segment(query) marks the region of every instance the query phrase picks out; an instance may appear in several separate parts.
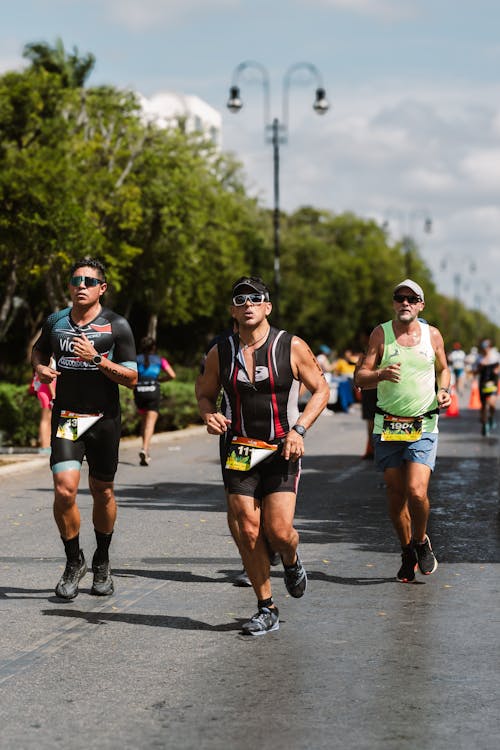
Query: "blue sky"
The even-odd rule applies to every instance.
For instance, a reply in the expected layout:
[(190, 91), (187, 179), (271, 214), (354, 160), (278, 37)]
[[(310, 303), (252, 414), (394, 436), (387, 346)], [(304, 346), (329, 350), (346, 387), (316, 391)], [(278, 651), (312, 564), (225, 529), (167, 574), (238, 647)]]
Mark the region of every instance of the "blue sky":
[[(395, 237), (409, 231), (415, 236), (441, 290), (452, 295), (456, 290), (470, 306), (481, 299), (481, 309), (492, 316), (500, 315), (500, 180), (500, 6), (497, 0), (278, 0), (18, 0), (3, 11), (0, 32), (0, 71), (23, 67), (22, 48), (26, 42), (62, 38), (66, 47), (94, 53), (98, 61), (89, 84), (105, 83), (134, 89), (148, 97), (166, 90), (198, 95), (222, 113), (224, 147), (236, 154), (245, 166), (249, 188), (268, 206), (272, 200), (272, 152), (264, 140), (262, 89), (259, 82), (246, 74), (240, 82), (245, 106), (237, 116), (224, 109), (234, 67), (244, 60), (256, 60), (267, 68), (270, 77), (272, 116), (281, 117), (283, 75), (291, 64), (303, 61), (314, 64), (322, 74), (332, 110), (321, 119), (312, 112), (315, 83), (291, 86), (287, 144), (281, 148), (281, 205), (286, 211), (307, 204), (337, 212), (346, 210), (389, 222)], [(424, 213), (433, 217), (433, 233), (422, 233)]]

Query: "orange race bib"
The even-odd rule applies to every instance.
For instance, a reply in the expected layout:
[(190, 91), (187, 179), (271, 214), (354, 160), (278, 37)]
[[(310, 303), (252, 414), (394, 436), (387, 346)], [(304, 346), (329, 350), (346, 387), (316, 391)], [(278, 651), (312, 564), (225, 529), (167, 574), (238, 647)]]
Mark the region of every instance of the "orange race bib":
[(233, 437), (229, 449), (225, 465), (226, 469), (241, 471), (247, 471), (276, 452), (278, 445), (269, 444), (263, 441), (245, 437)]

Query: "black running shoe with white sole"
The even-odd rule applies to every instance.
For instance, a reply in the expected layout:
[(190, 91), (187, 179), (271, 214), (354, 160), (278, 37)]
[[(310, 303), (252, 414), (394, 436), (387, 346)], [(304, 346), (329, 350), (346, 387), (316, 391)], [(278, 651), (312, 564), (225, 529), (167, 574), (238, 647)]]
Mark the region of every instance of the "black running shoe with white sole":
[(77, 561), (68, 559), (64, 572), (55, 589), (56, 596), (68, 600), (74, 599), (77, 596), (79, 583), (87, 572), (87, 565), (82, 550), (80, 550), (80, 555)]
[(250, 620), (242, 625), (242, 631), (243, 635), (260, 636), (279, 629), (279, 613), (276, 607), (270, 608), (262, 607)]
[(410, 583), (415, 581), (415, 573), (417, 566), (417, 554), (412, 543), (407, 546), (402, 548), (402, 565), (397, 574), (397, 580), (404, 583)]
[(103, 562), (96, 562), (94, 558), (92, 562), (93, 580), (93, 584), (91, 590), (91, 594), (97, 596), (109, 596), (114, 593), (114, 588), (109, 561)]
[(147, 453), (143, 450), (142, 449), (139, 453), (140, 463), (141, 466), (148, 466), (150, 463), (150, 456), (146, 454)]
[(297, 558), (295, 564), (290, 566), (284, 566), (284, 579), (287, 590), (290, 595), (295, 598), (299, 598), (304, 595), (307, 585), (307, 576), (306, 571), (297, 552)]
[(431, 544), (428, 535), (425, 535), (424, 542), (420, 543), (413, 542), (418, 560), (418, 566), (422, 575), (429, 575), (435, 572), (438, 566), (437, 560), (432, 550)]

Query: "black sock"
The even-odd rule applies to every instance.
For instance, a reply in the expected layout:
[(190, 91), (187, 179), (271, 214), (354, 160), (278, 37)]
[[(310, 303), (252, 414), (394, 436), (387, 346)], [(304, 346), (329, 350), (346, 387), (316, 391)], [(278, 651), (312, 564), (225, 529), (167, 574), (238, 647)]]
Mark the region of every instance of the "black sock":
[(65, 548), (65, 553), (68, 561), (78, 561), (80, 556), (79, 534), (77, 534), (73, 539), (66, 540), (61, 537)]
[(109, 562), (109, 548), (112, 538), (113, 532), (109, 533), (103, 533), (96, 530), (95, 531), (96, 540), (97, 544), (97, 548), (94, 554), (94, 562), (98, 563)]
[(272, 597), (262, 600), (258, 600), (258, 608), (261, 609), (264, 607), (269, 608), (273, 607), (274, 602)]

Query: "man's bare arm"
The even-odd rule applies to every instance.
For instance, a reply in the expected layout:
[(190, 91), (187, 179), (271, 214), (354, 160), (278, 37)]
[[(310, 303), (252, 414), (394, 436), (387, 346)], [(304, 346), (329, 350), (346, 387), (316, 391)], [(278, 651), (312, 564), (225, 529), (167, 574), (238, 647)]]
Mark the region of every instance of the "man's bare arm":
[(197, 399), (199, 412), (202, 419), (207, 427), (209, 434), (219, 435), (226, 432), (230, 421), (221, 413), (217, 411), (216, 402), (221, 389), (218, 352), (217, 346), (214, 346), (209, 352), (205, 360), (203, 373), (198, 376), (195, 385), (195, 394)]
[(316, 358), (305, 341), (294, 336), (292, 340), (291, 357), (292, 369), (296, 378), (304, 385), (311, 394), (311, 396), (297, 422), (308, 430), (327, 405), (330, 393), (329, 387), (325, 379), (324, 374)]
[(379, 382), (385, 380), (392, 382), (399, 382), (400, 378), (400, 363), (395, 363), (383, 368), (377, 368), (382, 358), (384, 347), (384, 334), (381, 326), (377, 326), (373, 331), (370, 337), (366, 353), (363, 357), (362, 363), (355, 373), (354, 379), (355, 385), (363, 389), (372, 389), (376, 388)]
[(435, 353), (435, 366), (437, 386), (438, 386), (437, 397), (439, 407), (446, 408), (451, 404), (451, 396), (448, 392), (451, 379), (451, 375), (445, 350), (442, 336), (438, 329), (431, 326), (430, 330), (431, 340)]

